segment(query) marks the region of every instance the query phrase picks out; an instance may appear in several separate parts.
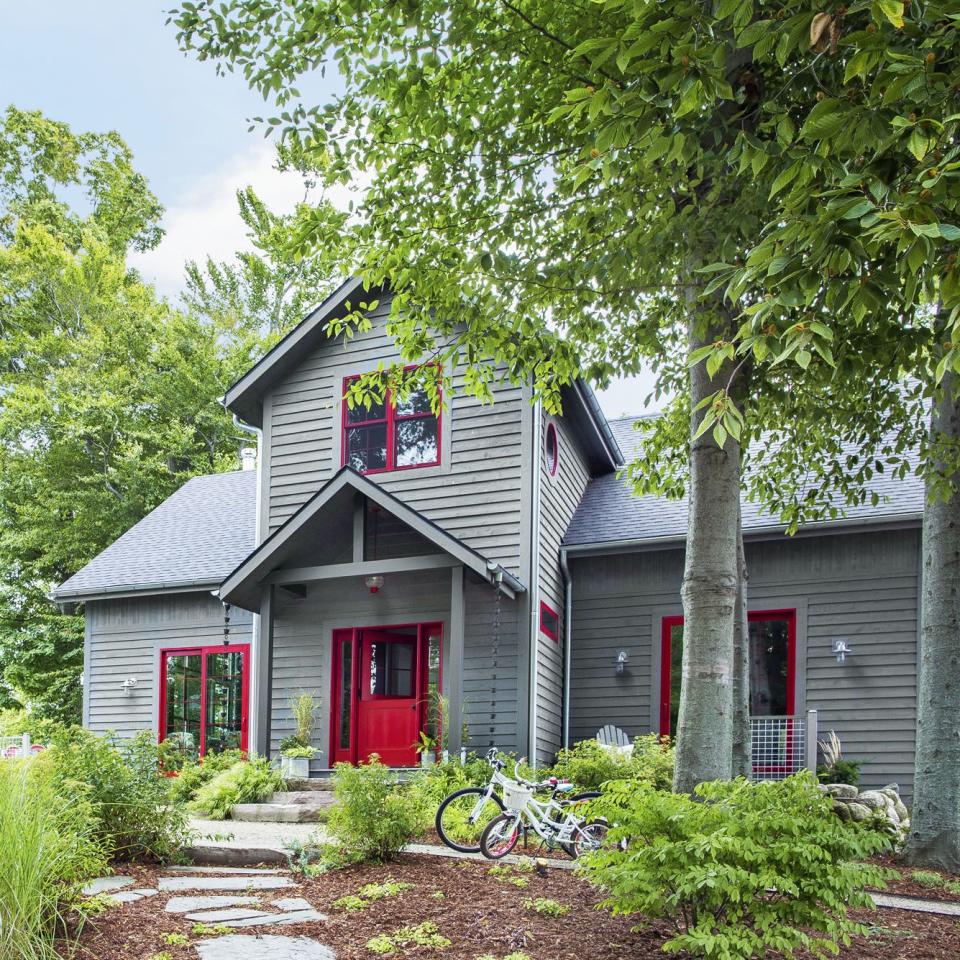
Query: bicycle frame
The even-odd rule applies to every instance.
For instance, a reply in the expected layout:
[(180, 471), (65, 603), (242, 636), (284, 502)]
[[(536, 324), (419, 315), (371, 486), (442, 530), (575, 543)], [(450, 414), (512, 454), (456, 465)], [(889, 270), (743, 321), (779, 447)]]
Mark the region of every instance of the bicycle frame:
[[(520, 810), (509, 810), (508, 813), (515, 814), (518, 826), (521, 822), (532, 827), (542, 840), (550, 844), (572, 842), (574, 830), (578, 829), (579, 821), (573, 814), (563, 810), (564, 804), (551, 795), (549, 800), (542, 802), (530, 798)], [(551, 818), (548, 814), (553, 812), (564, 813), (562, 822)], [(551, 836), (544, 827), (550, 827), (554, 832)]]
[(501, 770), (495, 768), (484, 792), (475, 805), (468, 819), (469, 824), (474, 824), (482, 813), (486, 805), (493, 795), (496, 786), (502, 786), (507, 779)]

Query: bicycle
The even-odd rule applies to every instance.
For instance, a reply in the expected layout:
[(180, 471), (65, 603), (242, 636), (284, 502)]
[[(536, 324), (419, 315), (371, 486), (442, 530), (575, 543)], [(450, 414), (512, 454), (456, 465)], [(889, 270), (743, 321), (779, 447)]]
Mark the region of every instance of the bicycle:
[[(441, 802), (435, 818), (435, 829), (442, 842), (453, 850), (465, 853), (480, 853), (480, 836), (491, 819), (503, 813), (507, 809), (496, 791), (514, 782), (502, 773), (506, 765), (498, 756), (498, 750), (494, 747), (487, 752), (486, 759), (492, 768), (492, 773), (487, 785), (466, 787), (452, 793)], [(565, 802), (571, 804), (597, 798), (601, 795), (595, 791), (587, 791), (571, 797)], [(556, 784), (560, 783), (552, 778)]]
[[(480, 851), (486, 858), (496, 860), (507, 856), (515, 847), (521, 834), (531, 827), (548, 847), (558, 846), (574, 859), (599, 848), (607, 837), (608, 825), (604, 819), (588, 820), (569, 809), (575, 798), (565, 801), (558, 799), (558, 794), (569, 791), (574, 785), (561, 783), (553, 778), (538, 783), (527, 781), (519, 776), (517, 763), (515, 767), (515, 782), (503, 777), (503, 803), (507, 810), (487, 823), (480, 837)], [(550, 800), (539, 801), (534, 798), (535, 791), (551, 788)], [(591, 798), (581, 795), (579, 799), (589, 799), (601, 795), (595, 792)]]

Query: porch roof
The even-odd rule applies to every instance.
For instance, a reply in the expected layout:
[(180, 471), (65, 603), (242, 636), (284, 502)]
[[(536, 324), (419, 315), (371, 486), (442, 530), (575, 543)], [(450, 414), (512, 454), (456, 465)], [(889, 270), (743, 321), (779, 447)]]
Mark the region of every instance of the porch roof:
[[(499, 575), (505, 591), (512, 595), (526, 590), (524, 584), (494, 561), (488, 559), (386, 490), (347, 465), (338, 471), (317, 493), (241, 562), (220, 584), (219, 595), (222, 600), (255, 612), (259, 611), (263, 585), (278, 567), (295, 556), (297, 551), (318, 543), (316, 534), (324, 529), (323, 521), (332, 515), (342, 519), (345, 507), (349, 509), (354, 495), (359, 494), (395, 517), (456, 562), (489, 581)], [(367, 573), (382, 573), (390, 565), (413, 568), (434, 560), (432, 556), (396, 558), (392, 561), (337, 563), (335, 558), (318, 567), (293, 569), (281, 582), (292, 582), (302, 575), (302, 582), (311, 580), (321, 571), (344, 576), (355, 574), (362, 565)]]

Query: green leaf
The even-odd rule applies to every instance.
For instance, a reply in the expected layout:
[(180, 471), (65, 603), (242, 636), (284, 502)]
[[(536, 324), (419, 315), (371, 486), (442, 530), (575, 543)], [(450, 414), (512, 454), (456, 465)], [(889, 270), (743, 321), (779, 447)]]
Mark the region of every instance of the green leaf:
[(874, 0), (874, 10), (878, 9), (894, 27), (901, 28), (904, 26), (903, 5), (899, 0)]

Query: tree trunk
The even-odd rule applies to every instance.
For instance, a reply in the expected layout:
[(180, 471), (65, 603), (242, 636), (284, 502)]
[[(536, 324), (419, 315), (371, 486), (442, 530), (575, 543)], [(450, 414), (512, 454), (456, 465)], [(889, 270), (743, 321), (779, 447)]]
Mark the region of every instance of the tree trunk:
[[(923, 555), (921, 631), (918, 671), (918, 709), (914, 799), (906, 858), (911, 863), (931, 866), (953, 873), (960, 872), (960, 494), (954, 493), (946, 501), (936, 496), (928, 479), (923, 525)], [(960, 402), (957, 397), (958, 378), (954, 373), (946, 374), (931, 409), (931, 438), (946, 442), (951, 455), (960, 441)]]
[[(738, 585), (737, 549), (740, 505), (740, 445), (730, 436), (721, 450), (710, 432), (691, 440), (688, 526), (682, 596), (685, 621), (674, 784), (675, 791), (689, 794), (700, 781), (731, 778), (733, 749), (733, 637)], [(705, 411), (695, 409), (701, 400), (719, 390), (731, 372), (723, 366), (713, 381), (708, 376), (703, 362), (690, 369), (691, 439)], [(715, 339), (716, 328), (700, 332), (697, 307), (691, 302), (688, 343), (691, 352)]]
[(748, 578), (742, 531), (742, 517), (738, 510), (737, 553), (738, 580), (735, 613), (733, 661), (733, 730), (732, 773), (734, 777), (750, 777), (752, 772), (750, 714), (750, 682), (751, 668), (747, 596)]

